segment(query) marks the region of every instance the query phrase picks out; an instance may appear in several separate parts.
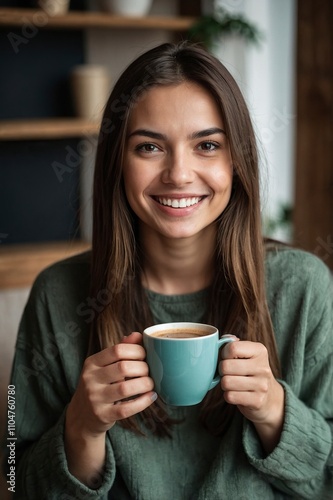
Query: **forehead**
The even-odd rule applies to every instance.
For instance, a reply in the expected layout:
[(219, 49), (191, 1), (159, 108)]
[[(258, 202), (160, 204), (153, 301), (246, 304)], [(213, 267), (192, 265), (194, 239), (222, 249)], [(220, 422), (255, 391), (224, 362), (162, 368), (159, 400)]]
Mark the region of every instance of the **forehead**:
[(129, 129), (138, 126), (142, 121), (147, 122), (155, 122), (162, 125), (170, 121), (177, 121), (191, 123), (200, 125), (200, 122), (210, 122), (210, 125), (222, 126), (222, 122), (221, 111), (215, 100), (209, 92), (203, 87), (198, 84), (186, 81), (179, 84), (155, 86), (144, 92), (134, 105), (129, 118)]

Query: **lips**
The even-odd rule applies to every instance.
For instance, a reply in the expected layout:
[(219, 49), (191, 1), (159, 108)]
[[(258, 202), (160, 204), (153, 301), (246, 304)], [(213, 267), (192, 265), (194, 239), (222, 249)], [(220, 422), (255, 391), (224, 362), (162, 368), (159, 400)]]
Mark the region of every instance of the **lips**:
[(153, 198), (160, 204), (164, 206), (166, 206), (174, 208), (184, 208), (196, 205), (197, 204), (203, 199), (203, 196), (177, 198), (167, 197), (162, 197), (158, 196)]

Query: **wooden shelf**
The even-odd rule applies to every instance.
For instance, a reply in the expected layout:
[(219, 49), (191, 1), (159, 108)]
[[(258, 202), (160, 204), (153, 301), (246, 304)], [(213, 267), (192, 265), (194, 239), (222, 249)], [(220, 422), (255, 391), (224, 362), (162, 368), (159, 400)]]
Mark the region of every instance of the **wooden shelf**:
[(0, 141), (27, 140), (61, 139), (65, 138), (98, 135), (100, 124), (87, 120), (75, 118), (55, 118), (53, 119), (30, 119), (0, 120)]
[(105, 12), (88, 12), (70, 11), (65, 15), (51, 16), (42, 10), (30, 9), (0, 8), (0, 26), (22, 26), (30, 24), (42, 29), (71, 29), (94, 28), (119, 28), (158, 29), (174, 31), (187, 31), (196, 19), (193, 17), (177, 16), (179, 17), (163, 16), (129, 17), (112, 15)]
[[(75, 29), (96, 28), (161, 29), (171, 31), (187, 31), (195, 21), (196, 17), (174, 16), (157, 16), (135, 17), (117, 16), (102, 12), (91, 12), (69, 11), (66, 15), (50, 16), (44, 10), (16, 8), (0, 8), (0, 27), (22, 27), (31, 25), (41, 29)], [(76, 118), (55, 118), (53, 119), (32, 119), (0, 120), (0, 141), (38, 140), (51, 139), (58, 139), (97, 135), (99, 130), (99, 124)]]
[(65, 242), (31, 244), (9, 245), (2, 245), (0, 248), (0, 289), (11, 288), (15, 288), (31, 286), (38, 274), (46, 267), (57, 261), (88, 250), (91, 247), (89, 243), (78, 241), (80, 242)]

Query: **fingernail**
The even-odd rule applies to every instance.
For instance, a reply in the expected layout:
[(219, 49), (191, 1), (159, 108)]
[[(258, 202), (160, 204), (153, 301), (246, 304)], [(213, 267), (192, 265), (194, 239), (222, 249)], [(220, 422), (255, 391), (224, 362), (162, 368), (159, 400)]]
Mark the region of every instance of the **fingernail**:
[(222, 368), (222, 364), (220, 363), (219, 362), (218, 368), (218, 372), (221, 377), (223, 376)]
[(234, 338), (236, 340), (240, 340), (239, 337), (235, 336), (237, 335), (231, 334), (224, 334), (220, 337), (223, 338)]
[(155, 400), (159, 397), (158, 396), (156, 392), (152, 392), (154, 393), (151, 395), (151, 398), (152, 402), (157, 401)]

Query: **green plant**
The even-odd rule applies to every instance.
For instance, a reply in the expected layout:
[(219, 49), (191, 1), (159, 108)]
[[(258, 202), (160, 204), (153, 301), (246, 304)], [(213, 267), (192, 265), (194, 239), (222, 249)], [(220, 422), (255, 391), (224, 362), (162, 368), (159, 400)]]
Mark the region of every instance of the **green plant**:
[(214, 14), (201, 16), (198, 20), (188, 31), (188, 38), (193, 41), (202, 43), (208, 50), (212, 50), (221, 35), (226, 35), (237, 34), (249, 42), (254, 43), (258, 43), (262, 37), (261, 33), (255, 25), (251, 23), (242, 15), (232, 15), (225, 9), (221, 7)]
[(289, 204), (284, 203), (280, 203), (277, 213), (274, 217), (265, 217), (263, 221), (263, 229), (266, 236), (273, 237), (277, 234), (278, 231), (289, 232), (289, 234), (292, 230), (293, 207)]

